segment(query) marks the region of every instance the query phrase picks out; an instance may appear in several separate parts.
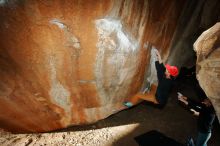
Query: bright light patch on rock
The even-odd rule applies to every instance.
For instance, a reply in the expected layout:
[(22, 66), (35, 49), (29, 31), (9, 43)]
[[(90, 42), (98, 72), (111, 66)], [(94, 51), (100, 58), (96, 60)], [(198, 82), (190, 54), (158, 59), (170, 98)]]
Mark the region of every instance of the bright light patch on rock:
[(107, 46), (110, 48), (108, 49), (120, 50), (125, 52), (136, 51), (138, 48), (138, 43), (134, 41), (123, 31), (121, 22), (119, 21), (121, 20), (109, 19), (98, 19), (100, 20), (96, 20), (96, 27), (98, 31), (99, 39), (98, 45), (97, 43), (98, 48), (105, 46)]
[(147, 79), (150, 83), (151, 84), (157, 84), (158, 80), (157, 78), (157, 74), (156, 70), (155, 63), (157, 60), (156, 52), (158, 52), (158, 50), (153, 46), (152, 45), (151, 53), (150, 66), (150, 70), (149, 68), (150, 73), (149, 77)]
[(64, 88), (62, 84), (58, 81), (57, 82), (56, 75), (56, 71), (55, 64), (53, 59), (50, 60), (51, 74), (51, 82), (52, 84), (51, 89), (49, 93), (50, 95), (58, 105), (65, 109), (67, 107), (69, 100), (68, 102), (68, 98), (70, 97), (70, 95), (69, 91)]
[(66, 89), (64, 87), (57, 79), (55, 59), (52, 56), (49, 63), (50, 67), (51, 75), (51, 88), (49, 92), (49, 94), (51, 97), (53, 102), (60, 107), (64, 109), (66, 113), (66, 118), (64, 115), (62, 118), (62, 122), (64, 125), (68, 125), (70, 121), (69, 121), (71, 116), (70, 111), (71, 113), (70, 96), (70, 92)]
[(96, 66), (95, 70), (96, 80), (96, 85), (98, 89), (99, 95), (102, 97), (101, 100), (102, 105), (106, 105), (110, 103), (114, 103), (117, 98), (122, 98), (129, 90), (128, 90), (131, 80), (135, 74), (137, 67), (138, 56), (137, 56), (139, 48), (138, 41), (134, 39), (131, 33), (123, 31), (123, 26), (121, 21), (114, 19), (107, 18), (105, 19), (100, 19), (95, 21), (96, 26), (98, 34), (98, 40), (97, 45), (98, 51), (96, 59)]

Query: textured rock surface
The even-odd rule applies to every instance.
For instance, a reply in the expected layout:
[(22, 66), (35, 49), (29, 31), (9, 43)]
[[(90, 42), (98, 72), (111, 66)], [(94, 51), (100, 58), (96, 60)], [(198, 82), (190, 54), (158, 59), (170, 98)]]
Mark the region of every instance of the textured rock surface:
[(144, 74), (148, 70), (149, 51), (152, 46), (158, 48), (164, 59), (169, 55), (169, 46), (177, 24), (178, 19), (185, 1), (171, 1), (167, 2), (159, 0), (99, 0), (95, 1), (91, 0), (84, 1), (76, 0), (40, 1), (35, 0), (31, 1), (15, 0), (2, 0), (0, 3), (0, 112), (0, 126), (12, 131), (47, 131), (65, 127), (72, 125), (91, 123), (104, 118), (120, 110), (123, 101), (139, 91), (143, 82)]
[(181, 67), (181, 66), (190, 67), (195, 64), (196, 60), (196, 55), (194, 51), (193, 50), (193, 44), (201, 34), (203, 32), (208, 29), (212, 26), (217, 22), (220, 21), (219, 8), (220, 10), (220, 1), (218, 0), (195, 0), (193, 1), (187, 0), (181, 14), (175, 33), (170, 49), (170, 54), (167, 62), (178, 66)]
[(216, 23), (215, 25), (201, 34), (201, 35), (194, 44), (194, 47), (197, 54), (197, 79), (198, 79), (201, 86), (204, 90), (207, 95), (211, 100), (215, 108), (218, 118), (220, 119), (220, 68), (220, 23)]

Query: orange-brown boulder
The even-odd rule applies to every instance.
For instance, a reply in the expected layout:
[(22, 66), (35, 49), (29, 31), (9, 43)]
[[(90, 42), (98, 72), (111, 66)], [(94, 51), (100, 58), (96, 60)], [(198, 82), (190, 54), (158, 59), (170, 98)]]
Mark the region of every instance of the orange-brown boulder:
[(141, 88), (143, 82), (145, 71), (147, 71), (150, 57), (150, 48), (153, 46), (159, 50), (165, 59), (169, 52), (168, 49), (178, 21), (184, 2), (153, 0), (83, 0), (57, 0), (53, 1), (47, 0), (43, 1), (35, 0), (28, 1), (18, 0), (1, 0), (0, 3), (0, 113), (0, 126), (11, 131), (22, 132), (26, 131), (33, 132), (41, 132), (53, 130), (73, 125), (78, 125), (92, 123), (104, 118), (124, 108), (122, 105), (123, 101), (138, 92)]

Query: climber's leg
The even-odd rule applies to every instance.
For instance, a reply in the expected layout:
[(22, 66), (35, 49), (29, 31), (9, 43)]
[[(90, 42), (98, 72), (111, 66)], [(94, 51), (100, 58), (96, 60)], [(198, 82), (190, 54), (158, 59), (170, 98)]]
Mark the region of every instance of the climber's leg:
[(149, 92), (145, 94), (139, 93), (131, 97), (128, 101), (124, 102), (124, 105), (128, 107), (130, 107), (134, 105), (139, 103), (144, 100), (155, 103), (156, 104), (158, 104), (157, 99), (156, 101), (155, 95), (157, 88), (157, 86), (156, 85), (152, 85), (151, 88), (151, 90)]
[(150, 92), (145, 94), (142, 94), (138, 97), (141, 99), (147, 101), (152, 102), (156, 104), (158, 104), (158, 102), (155, 96), (157, 88), (157, 86), (156, 85), (152, 85), (151, 88)]

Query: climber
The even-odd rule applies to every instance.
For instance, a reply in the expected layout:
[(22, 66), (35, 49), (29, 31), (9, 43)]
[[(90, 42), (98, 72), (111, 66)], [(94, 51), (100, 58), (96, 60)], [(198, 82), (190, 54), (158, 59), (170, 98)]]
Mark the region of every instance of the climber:
[[(169, 95), (174, 79), (177, 77), (178, 73), (178, 68), (175, 66), (171, 66), (168, 64), (164, 65), (162, 61), (161, 57), (159, 53), (155, 48), (154, 51), (155, 49), (154, 53), (156, 57), (155, 64), (157, 75), (158, 82), (158, 86), (152, 84), (149, 91), (147, 92), (139, 93), (130, 98), (128, 101), (124, 102), (124, 105), (128, 107), (131, 107), (136, 104), (144, 100), (151, 102), (152, 102), (155, 104), (159, 105), (159, 107), (164, 107), (165, 104)], [(151, 56), (152, 58), (152, 53)]]

